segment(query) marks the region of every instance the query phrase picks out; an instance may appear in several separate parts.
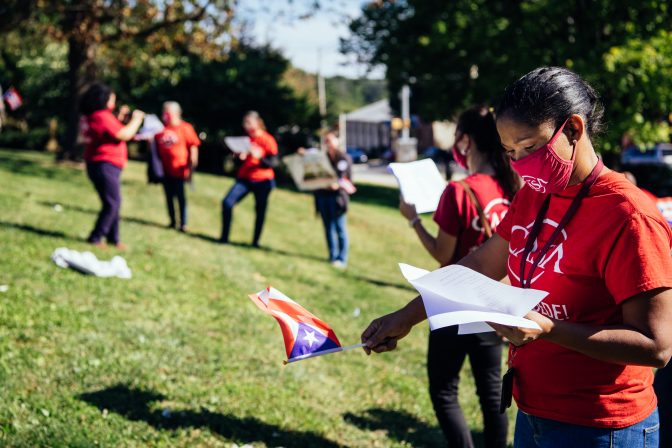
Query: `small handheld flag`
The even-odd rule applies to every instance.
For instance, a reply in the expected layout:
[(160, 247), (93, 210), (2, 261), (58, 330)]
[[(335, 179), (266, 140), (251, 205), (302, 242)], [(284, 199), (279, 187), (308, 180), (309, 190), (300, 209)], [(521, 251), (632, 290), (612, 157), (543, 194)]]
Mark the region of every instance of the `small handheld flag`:
[(10, 87), (3, 95), (3, 99), (7, 102), (11, 110), (13, 111), (19, 108), (23, 103), (22, 99), (18, 92), (14, 87)]
[(343, 348), (334, 331), (324, 322), (275, 288), (270, 287), (256, 294), (249, 295), (250, 299), (263, 311), (273, 316), (279, 322), (285, 344), (288, 362), (292, 362), (321, 355), (362, 347), (363, 343)]

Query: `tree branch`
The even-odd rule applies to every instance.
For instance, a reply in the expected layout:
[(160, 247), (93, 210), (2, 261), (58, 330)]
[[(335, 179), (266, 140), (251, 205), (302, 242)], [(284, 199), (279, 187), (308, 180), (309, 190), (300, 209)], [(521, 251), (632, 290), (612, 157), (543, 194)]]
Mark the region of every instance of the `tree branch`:
[(209, 1), (193, 13), (169, 20), (165, 20), (153, 24), (141, 30), (134, 32), (119, 30), (118, 32), (101, 38), (101, 42), (107, 42), (123, 38), (140, 38), (147, 37), (156, 32), (162, 29), (171, 27), (182, 23), (201, 20), (205, 15), (207, 8), (213, 3)]

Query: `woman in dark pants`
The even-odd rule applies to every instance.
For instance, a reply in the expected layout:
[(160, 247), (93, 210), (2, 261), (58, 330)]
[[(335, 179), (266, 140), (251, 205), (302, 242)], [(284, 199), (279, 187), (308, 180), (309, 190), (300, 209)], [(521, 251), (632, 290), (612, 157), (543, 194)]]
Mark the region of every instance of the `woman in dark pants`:
[(94, 83), (85, 92), (80, 103), (80, 111), (85, 117), (89, 141), (86, 147), (84, 155), (88, 176), (92, 182), (102, 202), (102, 208), (98, 216), (95, 226), (87, 240), (91, 244), (101, 247), (105, 245), (103, 238), (120, 249), (124, 247), (119, 238), (119, 227), (121, 199), (120, 182), (120, 175), (127, 161), (127, 152), (126, 141), (131, 140), (138, 130), (144, 120), (144, 112), (138, 110), (134, 111), (128, 124), (124, 125), (119, 120), (112, 112), (116, 103), (116, 95), (109, 87), (101, 83)]
[[(457, 163), (470, 172), (464, 181), (452, 182), (446, 187), (433, 219), (440, 227), (436, 238), (425, 229), (413, 205), (401, 200), (400, 209), (428, 252), (443, 266), (453, 264), (486, 241), (508, 210), (512, 198), (519, 182), (510, 167), (504, 151), (499, 142), (493, 114), (487, 108), (476, 106), (462, 113), (458, 119), (453, 155)], [(449, 447), (473, 447), (472, 437), (458, 402), (459, 375), (465, 359), (469, 358), (483, 415), (485, 447), (506, 447), (508, 421), (505, 414), (499, 412), (501, 385), (501, 366), (502, 348), (501, 339), (494, 333), (457, 335), (457, 327), (453, 326), (430, 332), (427, 364), (430, 394), (437, 417)]]
[(265, 219), (269, 196), (275, 185), (275, 177), (274, 168), (277, 164), (278, 145), (272, 135), (267, 132), (263, 121), (257, 112), (251, 111), (244, 116), (243, 125), (250, 138), (251, 146), (249, 153), (243, 153), (238, 156), (242, 163), (238, 170), (235, 183), (222, 201), (222, 230), (220, 242), (225, 244), (229, 242), (229, 236), (233, 209), (249, 192), (253, 193), (255, 200), (256, 218), (252, 246), (258, 247)]

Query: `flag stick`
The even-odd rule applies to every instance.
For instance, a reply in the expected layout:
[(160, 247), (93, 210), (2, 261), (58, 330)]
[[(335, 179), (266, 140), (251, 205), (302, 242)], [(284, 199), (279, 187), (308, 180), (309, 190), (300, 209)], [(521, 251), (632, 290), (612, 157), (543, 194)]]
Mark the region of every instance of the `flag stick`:
[(311, 353), (303, 355), (298, 356), (286, 361), (283, 361), (283, 364), (287, 365), (286, 364), (306, 359), (324, 355), (332, 353), (344, 351), (363, 347), (365, 346), (364, 343), (357, 344), (345, 347), (340, 347), (322, 351), (315, 353)]

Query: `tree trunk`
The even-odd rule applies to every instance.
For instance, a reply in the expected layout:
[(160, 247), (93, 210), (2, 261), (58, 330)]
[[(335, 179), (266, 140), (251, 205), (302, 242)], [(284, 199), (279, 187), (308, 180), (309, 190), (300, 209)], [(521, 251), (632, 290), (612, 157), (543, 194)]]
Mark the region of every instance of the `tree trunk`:
[(94, 48), (93, 44), (88, 39), (77, 36), (71, 36), (68, 40), (68, 79), (69, 89), (66, 107), (66, 132), (64, 137), (63, 148), (57, 155), (57, 160), (77, 160), (80, 156), (77, 146), (77, 140), (79, 129), (79, 122), (80, 118), (79, 109), (79, 100), (84, 88), (87, 84), (95, 79), (95, 71)]

